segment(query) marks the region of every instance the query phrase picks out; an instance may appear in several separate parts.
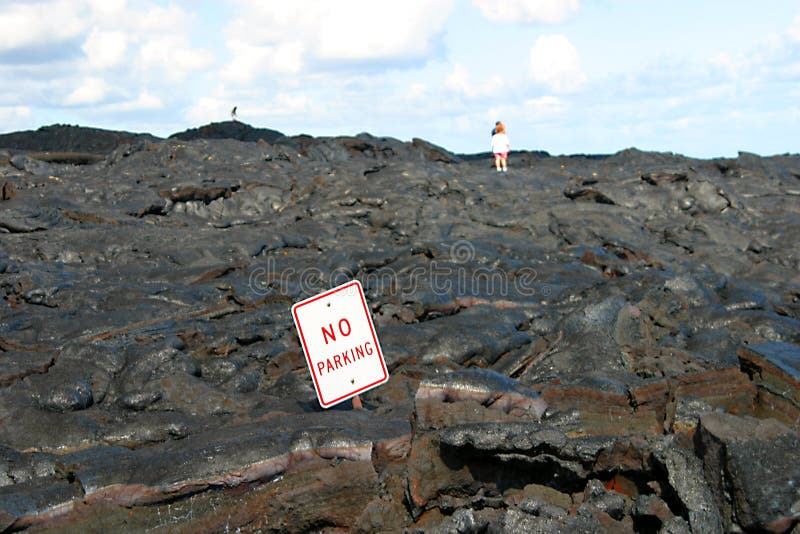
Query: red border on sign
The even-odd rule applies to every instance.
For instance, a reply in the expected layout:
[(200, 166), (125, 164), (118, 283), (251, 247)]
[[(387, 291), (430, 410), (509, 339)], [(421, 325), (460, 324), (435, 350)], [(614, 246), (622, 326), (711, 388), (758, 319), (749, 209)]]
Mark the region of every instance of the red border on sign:
[[(293, 305), (292, 310), (293, 317), (302, 345), (307, 364), (311, 373), (320, 405), (325, 409), (383, 383), (388, 380), (388, 373), (380, 345), (378, 341), (371, 315), (367, 306), (362, 286), (359, 280), (354, 280)], [(296, 311), (301, 307), (338, 292), (346, 290), (354, 286), (358, 288), (358, 292), (376, 350), (377, 355), (380, 359), (383, 377), (354, 391), (347, 393), (327, 402), (323, 398), (319, 385), (317, 375), (310, 357), (307, 343)]]

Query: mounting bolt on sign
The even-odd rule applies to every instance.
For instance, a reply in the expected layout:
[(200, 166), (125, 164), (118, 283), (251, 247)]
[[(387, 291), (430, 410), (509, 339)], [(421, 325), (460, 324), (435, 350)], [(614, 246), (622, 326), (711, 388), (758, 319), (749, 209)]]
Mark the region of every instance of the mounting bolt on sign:
[(388, 372), (361, 284), (357, 279), (292, 305), (292, 314), (320, 404), (324, 409), (356, 396), (388, 381)]

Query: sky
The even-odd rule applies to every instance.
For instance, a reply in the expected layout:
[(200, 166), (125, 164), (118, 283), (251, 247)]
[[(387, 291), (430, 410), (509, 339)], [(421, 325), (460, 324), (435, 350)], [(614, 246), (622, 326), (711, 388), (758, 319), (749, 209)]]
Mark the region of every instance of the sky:
[(399, 0), (0, 0), (0, 134), (59, 123), (149, 133), (162, 137), (207, 123), (228, 120), (234, 105), (242, 122), (292, 135), (337, 136), (364, 132), (408, 141), (416, 136), (458, 153), (488, 152), (490, 131), (496, 120), (505, 122), (513, 150), (544, 150), (553, 154), (606, 154), (632, 147), (704, 158), (735, 157), (739, 151), (768, 155), (800, 152), (800, 1), (791, 0)]

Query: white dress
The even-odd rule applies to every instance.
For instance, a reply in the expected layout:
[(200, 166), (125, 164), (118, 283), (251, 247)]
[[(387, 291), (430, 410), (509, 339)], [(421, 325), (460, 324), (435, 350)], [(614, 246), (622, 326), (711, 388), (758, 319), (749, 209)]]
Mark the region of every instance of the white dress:
[(505, 133), (497, 133), (492, 136), (491, 143), (492, 152), (496, 154), (499, 153), (505, 153), (509, 151), (510, 147), (509, 139)]

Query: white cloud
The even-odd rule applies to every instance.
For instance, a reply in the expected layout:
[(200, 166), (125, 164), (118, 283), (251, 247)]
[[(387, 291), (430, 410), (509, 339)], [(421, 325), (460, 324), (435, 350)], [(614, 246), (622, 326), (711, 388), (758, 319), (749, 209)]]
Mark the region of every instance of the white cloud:
[(538, 22), (550, 24), (557, 24), (563, 22), (579, 10), (580, 6), (580, 0), (473, 0), (473, 3), (487, 19), (495, 21), (510, 22), (522, 21), (529, 22)]
[(745, 62), (739, 58), (735, 58), (729, 53), (725, 52), (721, 52), (714, 55), (708, 59), (709, 65), (724, 72), (727, 75), (734, 78), (740, 70), (745, 66)]
[(40, 2), (5, 2), (0, 11), (0, 51), (8, 51), (33, 46), (40, 46), (50, 43), (56, 43), (78, 37), (86, 29), (87, 24), (83, 10), (68, 0)]
[(453, 69), (450, 75), (446, 78), (445, 83), (446, 87), (454, 91), (466, 94), (472, 91), (469, 77), (469, 73), (465, 67), (460, 64), (456, 64)]
[(483, 83), (479, 84), (472, 82), (470, 73), (462, 64), (456, 63), (452, 71), (445, 80), (445, 86), (449, 89), (470, 98), (489, 96), (498, 92), (503, 87), (503, 80), (498, 76), (494, 76)]
[[(91, 11), (96, 22), (107, 24), (114, 21), (120, 21), (121, 18), (125, 20), (125, 13), (128, 8), (127, 4), (127, 0), (86, 0), (85, 2)], [(73, 4), (79, 3), (73, 0)]]
[(666, 124), (668, 128), (675, 131), (682, 132), (690, 131), (695, 121), (689, 117), (682, 117), (667, 122)]
[(586, 80), (586, 76), (581, 68), (579, 55), (577, 50), (564, 35), (546, 35), (538, 38), (530, 52), (530, 61), (531, 75), (534, 81), (545, 86), (556, 93), (575, 92)]
[(53, 115), (53, 105), (62, 105), (70, 118), (82, 117), (87, 121), (103, 121), (107, 124), (130, 127), (131, 121), (142, 121), (143, 127), (149, 130), (154, 125), (145, 121), (163, 121), (168, 115), (157, 110), (181, 109), (190, 104), (199, 90), (194, 86), (182, 86), (183, 82), (213, 65), (215, 58), (206, 48), (212, 46), (193, 42), (198, 13), (193, 2), (150, 0), (0, 0), (0, 95), (0, 104), (30, 106), (27, 117), (20, 117), (21, 110), (12, 112), (6, 107), (0, 113), (0, 125), (6, 128), (29, 129), (31, 120), (62, 120)]
[(418, 99), (422, 98), (426, 96), (428, 92), (429, 87), (425, 84), (417, 82), (418, 83), (412, 83), (408, 89), (407, 94), (411, 99)]
[(221, 75), (224, 81), (241, 84), (246, 84), (252, 81), (265, 64), (269, 62), (274, 52), (274, 48), (265, 46), (252, 45), (237, 39), (228, 42), (228, 48), (231, 53), (232, 58), (222, 70)]
[(283, 73), (298, 73), (303, 67), (303, 58), (305, 47), (302, 42), (296, 41), (290, 41), (282, 43), (270, 50), (271, 54), (268, 61), (271, 68), (274, 72)]
[(114, 109), (117, 109), (121, 111), (132, 111), (155, 110), (164, 108), (164, 104), (161, 98), (145, 90), (141, 92), (135, 100), (133, 100), (114, 105)]
[(287, 93), (281, 93), (276, 96), (269, 112), (270, 115), (291, 115), (309, 112), (311, 101), (306, 95)]
[(800, 16), (795, 17), (791, 26), (788, 31), (789, 38), (793, 41), (800, 42)]
[[(95, 80), (103, 78), (116, 85), (125, 85), (135, 87), (143, 82), (162, 86), (182, 80), (190, 73), (208, 67), (214, 61), (211, 52), (192, 46), (190, 39), (194, 17), (174, 3), (162, 8), (153, 0), (48, 0), (47, 1), (9, 2), (0, 9), (0, 52), (33, 49), (63, 49), (63, 43), (70, 40), (81, 46), (83, 57), (71, 57), (72, 64), (61, 72), (79, 73), (91, 81), (75, 90), (65, 101), (75, 104), (83, 102), (96, 103), (108, 91)], [(27, 67), (52, 62), (54, 57), (58, 57), (66, 68), (64, 57), (57, 54), (24, 54), (18, 56), (16, 63)], [(107, 71), (124, 65), (128, 68), (123, 72), (115, 72), (116, 78), (111, 81)], [(52, 86), (60, 85), (68, 80), (54, 78)]]
[(511, 139), (512, 146), (521, 146), (515, 141), (520, 131), (518, 126), (526, 119), (521, 112), (520, 107), (515, 101), (510, 103), (494, 106), (487, 109), (484, 115), (485, 119), (477, 129), (482, 133), (487, 132), (486, 143), (488, 146), (491, 130), (499, 119), (504, 125), (507, 133)]
[(559, 98), (554, 96), (545, 96), (524, 101), (523, 106), (524, 114), (527, 119), (531, 121), (542, 121), (551, 120), (564, 114), (567, 108), (563, 101)]
[(75, 0), (74, 5), (83, 7), (87, 21), (87, 26), (91, 28), (82, 45), (87, 60), (81, 66), (84, 70), (93, 73), (120, 66), (127, 61), (133, 84), (141, 80), (151, 83), (158, 81), (170, 83), (183, 80), (189, 73), (203, 69), (211, 65), (213, 61), (212, 54), (204, 49), (192, 47), (190, 37), (194, 15), (173, 4), (163, 8), (151, 0), (139, 0), (130, 5), (124, 0)]
[(407, 0), (403, 2), (365, 2), (361, 0), (342, 0), (335, 2), (312, 0), (295, 0), (291, 3), (280, 0), (237, 0), (238, 15), (226, 29), (228, 47), (233, 55), (232, 65), (225, 69), (225, 76), (229, 79), (251, 80), (263, 72), (297, 73), (309, 63), (318, 61), (341, 62), (372, 60), (403, 60), (423, 58), (432, 52), (435, 36), (441, 33), (454, 5), (454, 0)]
[(336, 2), (324, 2), (328, 12), (320, 20), (318, 51), (320, 57), (327, 59), (377, 59), (403, 57), (421, 57), (429, 51), (431, 37), (440, 31), (452, 8), (452, 1), (448, 0), (388, 2), (365, 2), (357, 0), (340, 0)]
[(231, 94), (223, 89), (218, 88), (213, 96), (200, 98), (187, 112), (186, 118), (193, 123), (206, 123), (225, 119), (230, 116), (230, 111), (234, 104), (238, 106), (238, 117), (245, 122), (256, 123), (260, 121), (273, 122), (276, 117), (286, 117), (311, 113), (312, 101), (306, 94), (290, 92), (283, 92), (275, 94), (270, 100), (265, 101), (251, 94)]
[(136, 61), (138, 67), (143, 73), (147, 73), (149, 80), (163, 79), (169, 82), (180, 82), (190, 73), (210, 66), (213, 62), (213, 55), (208, 51), (191, 48), (180, 36), (167, 35), (153, 37), (140, 47)]
[(790, 64), (785, 67), (784, 71), (787, 76), (796, 78), (800, 76), (800, 60)]
[(192, 17), (178, 6), (171, 4), (167, 9), (156, 5), (150, 7), (135, 20), (136, 25), (140, 30), (149, 34), (156, 34), (175, 33), (186, 34), (191, 24)]
[(83, 80), (80, 86), (73, 90), (64, 100), (64, 104), (69, 105), (75, 105), (96, 104), (105, 98), (109, 90), (109, 86), (103, 79), (95, 77), (90, 77)]
[(223, 69), (221, 75), (224, 80), (232, 83), (245, 84), (255, 79), (259, 73), (266, 69), (279, 74), (296, 74), (304, 67), (304, 45), (298, 41), (287, 41), (277, 46), (268, 46), (254, 45), (241, 40), (233, 40), (228, 42), (228, 47), (232, 54), (233, 58)]
[(22, 126), (32, 114), (31, 108), (27, 106), (9, 106), (5, 107), (0, 107), (0, 124), (2, 124), (3, 131), (10, 131), (18, 129), (21, 129)]
[[(709, 77), (712, 81), (720, 80), (736, 82), (740, 88), (753, 88), (758, 85), (766, 85), (781, 80), (794, 80), (800, 72), (800, 16), (796, 16), (791, 22), (787, 29), (779, 33), (774, 33), (763, 36), (748, 50), (732, 54), (728, 52), (720, 52), (708, 58), (705, 65), (712, 68)], [(673, 70), (683, 72), (688, 67)]]
[(232, 107), (230, 100), (223, 97), (213, 96), (200, 98), (186, 113), (186, 119), (193, 124), (203, 124), (214, 121), (217, 121), (227, 117)]
[(93, 29), (83, 44), (82, 49), (86, 55), (89, 69), (102, 69), (116, 67), (125, 59), (128, 38), (126, 34), (120, 31), (105, 31)]
[(465, 115), (456, 117), (453, 121), (454, 126), (457, 131), (473, 131), (479, 127), (470, 115)]

